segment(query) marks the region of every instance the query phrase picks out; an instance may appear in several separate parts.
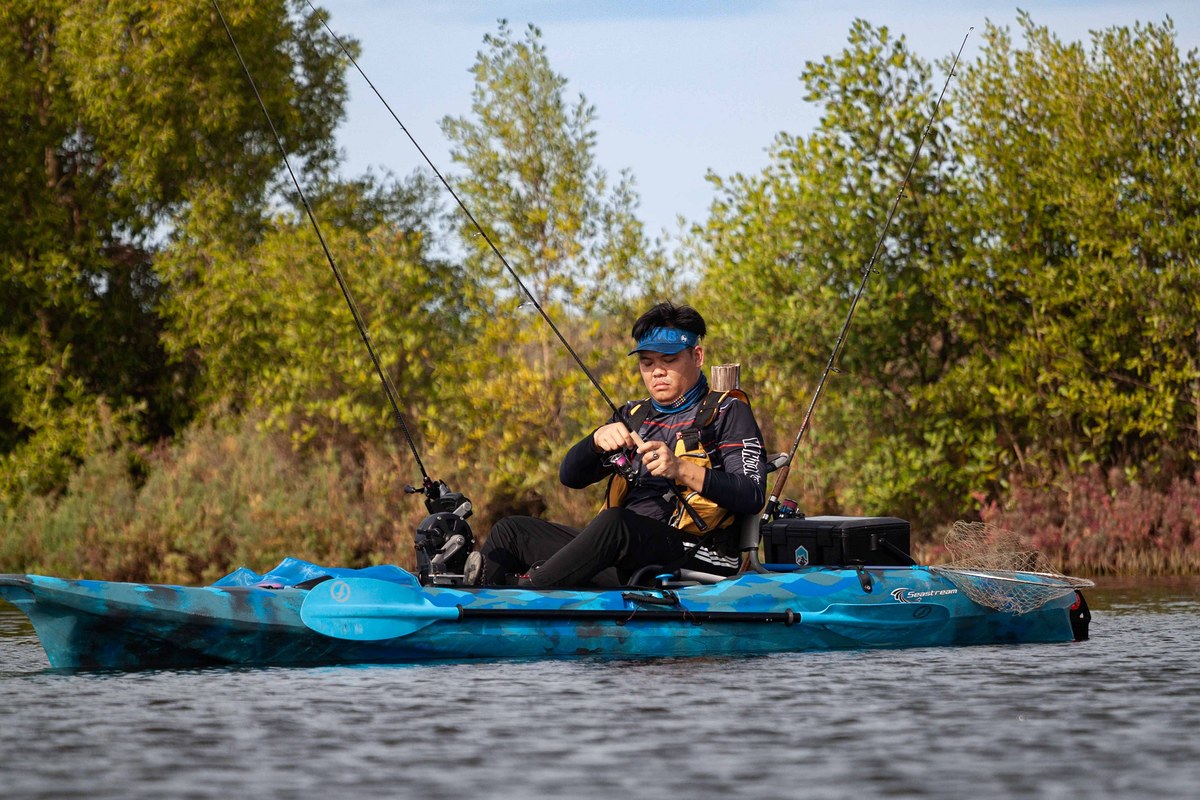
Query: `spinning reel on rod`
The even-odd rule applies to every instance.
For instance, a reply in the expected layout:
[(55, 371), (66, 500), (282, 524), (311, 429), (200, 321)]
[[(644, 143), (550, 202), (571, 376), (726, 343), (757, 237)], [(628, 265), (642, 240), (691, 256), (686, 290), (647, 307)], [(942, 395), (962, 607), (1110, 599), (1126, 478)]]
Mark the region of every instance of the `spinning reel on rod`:
[(616, 451), (606, 456), (603, 462), (604, 466), (622, 477), (632, 485), (636, 485), (639, 481), (639, 472), (631, 457), (631, 454), (625, 451)]
[(418, 579), (422, 585), (460, 585), (467, 557), (474, 549), (474, 537), (467, 519), (473, 512), (472, 502), (459, 492), (452, 492), (446, 484), (439, 480), (424, 488), (405, 486), (405, 492), (409, 494), (424, 493), (426, 507), (429, 513), (418, 525), (414, 534)]

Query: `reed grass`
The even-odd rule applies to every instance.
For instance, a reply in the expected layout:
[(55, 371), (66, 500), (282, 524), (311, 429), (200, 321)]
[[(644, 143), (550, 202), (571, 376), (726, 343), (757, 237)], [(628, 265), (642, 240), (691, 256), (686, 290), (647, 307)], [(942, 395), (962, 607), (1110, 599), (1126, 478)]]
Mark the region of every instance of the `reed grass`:
[(261, 571), (289, 555), (325, 564), (365, 565), (381, 563), (412, 564), (412, 531), (425, 510), (403, 491), (402, 473), (395, 468), (396, 453), (383, 449), (370, 449), (352, 457), (329, 451), (298, 453), (285, 436), (262, 431), (252, 419), (229, 430), (207, 425), (193, 430), (178, 444), (143, 453), (120, 446), (100, 450), (78, 467), (65, 492), (55, 497), (31, 497), (4, 512), (5, 535), (0, 545), (0, 571), (41, 572), (62, 576), (189, 584), (208, 583), (242, 565)]

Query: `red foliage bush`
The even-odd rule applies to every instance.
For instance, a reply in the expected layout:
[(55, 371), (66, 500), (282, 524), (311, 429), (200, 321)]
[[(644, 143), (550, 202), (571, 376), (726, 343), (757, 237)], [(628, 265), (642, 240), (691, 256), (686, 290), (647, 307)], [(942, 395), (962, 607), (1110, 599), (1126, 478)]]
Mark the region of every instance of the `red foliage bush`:
[(983, 521), (1023, 534), (1065, 572), (1098, 575), (1152, 574), (1157, 575), (1200, 573), (1200, 471), (1189, 479), (1177, 478), (1163, 489), (1128, 480), (1124, 472), (1115, 468), (1106, 473), (1097, 468), (1084, 473), (1063, 477), (1049, 485), (1034, 486), (1015, 480), (1007, 497), (985, 504), (979, 513)]

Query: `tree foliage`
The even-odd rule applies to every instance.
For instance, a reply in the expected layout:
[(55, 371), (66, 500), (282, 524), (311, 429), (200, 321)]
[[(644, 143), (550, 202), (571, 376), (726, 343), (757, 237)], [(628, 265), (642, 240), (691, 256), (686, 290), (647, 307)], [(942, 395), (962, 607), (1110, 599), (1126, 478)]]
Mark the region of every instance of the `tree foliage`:
[[(1199, 458), (1200, 370), (1196, 196), (1197, 58), (1178, 52), (1170, 23), (1098, 32), (1089, 47), (1063, 43), (1024, 15), (1020, 47), (1006, 29), (988, 26), (981, 59), (963, 69), (929, 134), (851, 330), (843, 366), (819, 413), (804, 489), (813, 501), (943, 520), (979, 496), (997, 496), (1012, 477), (1042, 480), (1094, 463), (1174, 477), (1188, 474)], [(808, 65), (802, 77), (824, 116), (808, 137), (781, 136), (762, 175), (712, 179), (720, 193), (707, 225), (696, 230), (710, 298), (727, 298), (728, 318), (720, 330), (754, 361), (773, 412), (798, 420), (806, 398), (794, 389), (819, 376), (932, 105), (931, 71), (900, 41), (860, 20), (842, 53)]]
[[(185, 219), (199, 197), (223, 197), (229, 217), (256, 218), (272, 186), (279, 158), (211, 5), (150, 0), (15, 0), (0, 7), (0, 141), (0, 180), (7, 189), (0, 201), (0, 358), (0, 495), (15, 496), (25, 489), (41, 491), (60, 485), (89, 437), (85, 435), (103, 403), (114, 407), (152, 438), (175, 431), (190, 418), (186, 370), (168, 362), (159, 310), (165, 291), (153, 264), (163, 234)], [(246, 57), (256, 65), (265, 100), (288, 147), (317, 175), (332, 165), (332, 135), (346, 93), (340, 67), (330, 53), (305, 32), (306, 21), (294, 1), (225, 3), (225, 11)]]
[[(282, 214), (269, 221), (262, 235), (248, 245), (224, 237), (220, 221), (196, 209), (157, 262), (170, 295), (162, 306), (170, 327), (163, 339), (170, 353), (200, 364), (195, 399), (212, 414), (242, 414), (252, 410), (271, 427), (292, 431), (297, 443), (337, 441), (353, 450), (363, 441), (392, 435), (395, 424), (380, 381), (311, 223), (303, 214)], [(410, 421), (421, 422), (430, 397), (438, 343), (429, 331), (454, 340), (463, 316), (456, 296), (445, 289), (458, 284), (461, 269), (431, 254), (436, 208), (430, 184), (421, 178), (381, 184), (370, 178), (333, 185), (309, 198), (331, 254), (343, 274), (383, 366), (397, 388), (401, 410)]]
[[(595, 165), (595, 110), (582, 95), (573, 101), (566, 98), (566, 79), (552, 70), (539, 30), (531, 25), (519, 40), (502, 20), (496, 34), (487, 35), (472, 70), (476, 80), (470, 117), (445, 119), (442, 126), (453, 144), (452, 158), (464, 171), (455, 181), (456, 191), (487, 233), (486, 240), (466, 217), (457, 224), (467, 264), (471, 331), (451, 357), (441, 395), (458, 424), (445, 430), (462, 461), (472, 461), (485, 452), (492, 463), (487, 473), (489, 492), (498, 500), (519, 507), (556, 475), (558, 454), (587, 428), (606, 420), (609, 410), (534, 307), (543, 309), (593, 371), (604, 377), (615, 361), (601, 321), (613, 312), (623, 312), (664, 267), (664, 257), (648, 243), (635, 213), (637, 198), (628, 174), (611, 189), (606, 173)], [(488, 244), (491, 240), (518, 278), (510, 274)]]
[(1200, 364), (1200, 213), (1200, 201), (1192, 190), (1200, 172), (1195, 146), (1200, 134), (1200, 61), (1177, 50), (1170, 23), (1095, 33), (1090, 48), (1063, 42), (1023, 17), (1024, 48), (1016, 48), (1007, 30), (988, 29), (985, 57), (963, 76), (963, 146), (974, 158), (964, 190), (963, 227), (973, 233), (961, 269), (944, 284), (955, 335), (972, 345), (949, 379), (952, 384), (982, 383), (989, 391), (969, 409), (947, 391), (933, 413), (968, 413), (968, 428), (984, 417), (1004, 421), (996, 437), (997, 459), (1020, 472), (1076, 470), (1086, 463), (1164, 471), (1167, 480), (1197, 461)]

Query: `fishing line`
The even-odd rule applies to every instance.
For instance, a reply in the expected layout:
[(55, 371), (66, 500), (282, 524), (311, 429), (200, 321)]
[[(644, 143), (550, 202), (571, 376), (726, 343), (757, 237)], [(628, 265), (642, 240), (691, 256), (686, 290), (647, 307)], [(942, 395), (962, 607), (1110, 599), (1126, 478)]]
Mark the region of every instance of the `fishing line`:
[(367, 349), (376, 371), (382, 383), (395, 419), (407, 442), (422, 476), (422, 485), (426, 494), (432, 497), (436, 489), (421, 460), (415, 442), (400, 410), (394, 385), (384, 369), (351, 291), (341, 271), (333, 257), (310, 204), (292, 167), (285, 147), (235, 39), (231, 29), (216, 0), (212, 0), (212, 4), (217, 13), (261, 109), (284, 161), (285, 166), (319, 241), (343, 295), (349, 307), (360, 335)]
[(882, 249), (889, 228), (897, 211), (922, 148), (930, 131), (973, 26), (968, 31), (955, 56), (944, 84), (914, 152), (870, 259), (863, 271), (860, 284), (825, 368), (822, 374), (794, 442), (785, 465), (780, 471), (761, 518), (766, 523), (773, 518), (779, 503), (779, 497), (790, 473), (790, 467), (804, 435), (809, 427), (814, 410), (830, 373), (837, 372), (836, 364), (842, 352), (858, 304), (865, 291), (869, 277), (875, 271), (874, 265)]
[(562, 344), (602, 397), (615, 415), (618, 409), (596, 378), (558, 328), (490, 237), (395, 112), (387, 101), (362, 69), (340, 37), (330, 28), (325, 18), (313, 4), (311, 0), (305, 0), (315, 15), (348, 59), (382, 103), (441, 183), (447, 190), (501, 263)]

